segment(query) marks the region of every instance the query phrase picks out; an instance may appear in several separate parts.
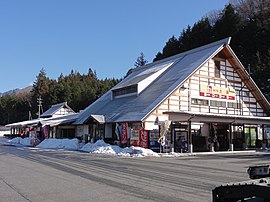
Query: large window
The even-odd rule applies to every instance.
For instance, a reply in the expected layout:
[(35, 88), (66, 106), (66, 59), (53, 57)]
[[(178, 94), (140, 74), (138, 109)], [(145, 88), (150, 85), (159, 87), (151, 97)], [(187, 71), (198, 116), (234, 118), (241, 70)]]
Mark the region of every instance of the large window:
[(220, 78), (221, 71), (220, 70), (220, 61), (215, 61), (215, 76), (216, 78)]

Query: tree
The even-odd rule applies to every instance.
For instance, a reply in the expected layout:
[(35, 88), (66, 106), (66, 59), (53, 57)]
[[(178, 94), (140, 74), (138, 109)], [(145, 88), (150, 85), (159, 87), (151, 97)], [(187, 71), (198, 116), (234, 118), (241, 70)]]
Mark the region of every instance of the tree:
[(158, 53), (156, 56), (156, 58), (152, 61), (155, 61), (160, 60), (164, 58), (169, 57), (178, 53), (179, 53), (179, 51), (180, 43), (178, 39), (173, 35), (166, 43), (162, 51), (162, 53)]
[(32, 91), (36, 97), (42, 96), (46, 94), (48, 92), (49, 88), (49, 78), (47, 78), (45, 69), (43, 68), (42, 68), (39, 73), (35, 80), (33, 85), (33, 89)]
[(136, 67), (138, 67), (146, 65), (148, 61), (146, 60), (144, 55), (143, 52), (141, 52), (139, 57), (137, 59), (134, 65)]
[(42, 103), (43, 109), (47, 109), (52, 104), (50, 101), (50, 88), (52, 81), (47, 77), (46, 72), (44, 68), (42, 68), (37, 76), (35, 81), (34, 82), (32, 92), (31, 90), (32, 96), (32, 106), (34, 114), (36, 113), (38, 108), (37, 105), (37, 98), (41, 97), (42, 99)]
[(220, 19), (217, 20), (213, 28), (215, 35), (215, 40), (221, 39), (227, 37), (236, 35), (236, 34), (240, 29), (241, 25), (241, 21), (240, 17), (236, 12), (232, 4), (228, 4), (230, 5), (227, 5), (223, 11), (222, 11)]
[(270, 74), (270, 63), (269, 65), (270, 57), (270, 11), (270, 0), (235, 0), (230, 4), (226, 5), (222, 11), (218, 12), (217, 11), (213, 12), (207, 17), (203, 18), (192, 26), (189, 26), (182, 31), (178, 39), (174, 36), (170, 38), (163, 48), (162, 52), (158, 52), (154, 60), (155, 61), (168, 57), (172, 55), (186, 51), (202, 45), (210, 43), (217, 40), (231, 36), (232, 38), (230, 45), (244, 66), (245, 67), (251, 66), (252, 77), (270, 101), (270, 87), (268, 75)]

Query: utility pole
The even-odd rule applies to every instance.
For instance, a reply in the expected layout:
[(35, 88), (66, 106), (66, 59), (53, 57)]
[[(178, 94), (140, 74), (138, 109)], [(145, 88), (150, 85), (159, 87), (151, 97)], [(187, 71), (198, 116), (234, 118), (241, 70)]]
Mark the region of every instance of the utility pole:
[(42, 99), (40, 95), (37, 99), (38, 107), (38, 114), (37, 112), (38, 118), (40, 118), (41, 112), (43, 113), (42, 103)]
[(30, 109), (29, 112), (29, 120), (32, 120), (32, 117)]

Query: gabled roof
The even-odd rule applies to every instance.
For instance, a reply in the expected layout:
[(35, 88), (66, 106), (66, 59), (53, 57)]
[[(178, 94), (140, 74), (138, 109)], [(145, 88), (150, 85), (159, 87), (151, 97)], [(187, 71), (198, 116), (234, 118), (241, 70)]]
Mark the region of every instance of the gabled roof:
[(67, 102), (63, 102), (63, 103), (56, 104), (51, 106), (51, 108), (50, 108), (42, 114), (41, 115), (40, 117), (42, 118), (51, 117), (58, 111), (62, 108), (67, 108), (71, 113), (75, 113), (67, 104)]
[[(99, 115), (104, 115), (105, 119), (105, 122), (118, 122), (141, 121), (149, 114), (173, 92), (179, 87), (194, 73), (206, 62), (227, 46), (229, 47), (230, 37), (204, 46), (199, 47), (153, 63), (134, 69), (131, 74), (109, 91), (80, 113), (75, 124), (83, 124), (90, 118), (92, 114)], [(159, 76), (152, 81), (148, 85), (140, 94), (131, 96), (124, 96), (120, 98), (116, 98), (112, 99), (112, 90), (137, 84), (139, 83), (148, 77), (162, 70), (163, 68), (167, 68)], [(262, 94), (260, 94), (261, 99), (262, 99), (268, 103)], [(243, 72), (245, 71), (243, 67), (241, 67)]]

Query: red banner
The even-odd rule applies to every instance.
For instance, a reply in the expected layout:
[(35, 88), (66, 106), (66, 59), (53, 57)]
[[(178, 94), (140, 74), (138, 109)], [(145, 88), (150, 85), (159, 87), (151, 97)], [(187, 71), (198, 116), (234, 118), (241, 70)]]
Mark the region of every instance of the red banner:
[(140, 131), (139, 142), (139, 146), (144, 148), (148, 148), (148, 141), (149, 143), (148, 135), (149, 131), (147, 130), (141, 129)]
[(122, 125), (122, 129), (121, 142), (122, 144), (126, 144), (127, 142), (128, 137), (127, 134), (127, 124), (125, 123), (120, 124)]
[(46, 125), (42, 127), (42, 134), (44, 139), (48, 139), (49, 137), (49, 127), (50, 126)]

